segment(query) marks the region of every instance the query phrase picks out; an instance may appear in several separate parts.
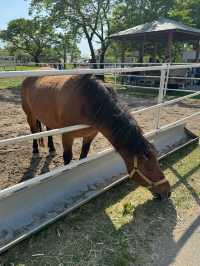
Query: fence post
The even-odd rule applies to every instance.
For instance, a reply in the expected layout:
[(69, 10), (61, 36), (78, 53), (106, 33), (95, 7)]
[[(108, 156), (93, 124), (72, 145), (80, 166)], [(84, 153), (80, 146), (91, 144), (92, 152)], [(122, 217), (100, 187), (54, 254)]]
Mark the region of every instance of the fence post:
[[(161, 69), (160, 83), (160, 87), (158, 97), (157, 103), (159, 104), (163, 102), (164, 96), (166, 95), (167, 85), (168, 85), (169, 71), (170, 64), (162, 64), (167, 68)], [(159, 129), (160, 123), (160, 117), (161, 107), (160, 107), (156, 110), (155, 115), (155, 128), (156, 130)]]
[[(117, 77), (115, 72), (114, 74), (114, 87), (116, 90), (117, 86)], [(117, 64), (115, 62), (115, 70), (117, 68)]]

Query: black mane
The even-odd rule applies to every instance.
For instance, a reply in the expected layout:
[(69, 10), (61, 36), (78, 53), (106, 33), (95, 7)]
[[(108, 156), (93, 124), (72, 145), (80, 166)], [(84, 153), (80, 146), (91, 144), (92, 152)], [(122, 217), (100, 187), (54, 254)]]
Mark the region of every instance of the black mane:
[(81, 92), (82, 96), (86, 98), (88, 103), (87, 107), (88, 111), (87, 115), (89, 116), (93, 123), (97, 128), (102, 127), (109, 129), (112, 135), (112, 143), (116, 150), (125, 150), (130, 156), (139, 155), (148, 155), (151, 145), (144, 137), (141, 130), (136, 121), (132, 116), (125, 105), (121, 103), (116, 93), (111, 86), (108, 86), (102, 82), (95, 79), (91, 77), (85, 76), (80, 76), (81, 87), (83, 88)]

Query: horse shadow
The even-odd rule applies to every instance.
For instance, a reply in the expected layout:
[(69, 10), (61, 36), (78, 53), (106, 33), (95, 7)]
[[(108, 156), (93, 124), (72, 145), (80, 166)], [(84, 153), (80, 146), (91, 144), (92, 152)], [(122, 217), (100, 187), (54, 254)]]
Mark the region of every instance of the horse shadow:
[[(67, 257), (78, 257), (79, 251), (76, 245), (72, 248), (75, 238), (78, 245), (85, 248), (89, 242), (93, 249), (98, 251), (99, 255), (95, 254), (95, 256), (99, 256), (97, 265), (127, 266), (134, 265), (140, 266), (147, 265), (159, 265), (167, 266), (173, 259), (175, 255), (176, 245), (173, 239), (173, 231), (176, 225), (177, 219), (177, 215), (176, 210), (171, 200), (162, 202), (150, 199), (136, 207), (129, 215), (133, 216), (130, 220), (119, 228), (116, 227), (115, 223), (107, 210), (139, 187), (132, 181), (132, 180), (128, 180), (105, 193), (103, 197), (99, 197), (63, 218), (56, 223), (49, 226), (40, 233), (33, 235), (31, 239), (26, 240), (2, 255), (2, 265), (8, 265), (12, 261), (26, 263), (27, 254), (37, 254), (43, 252), (48, 256), (48, 254), (59, 254), (66, 253), (65, 241), (68, 241), (69, 245), (72, 250), (73, 254), (66, 254), (66, 257), (62, 257), (58, 260), (65, 265)], [(35, 258), (36, 265), (46, 265), (45, 256), (40, 258)], [(57, 265), (56, 256), (52, 256), (51, 262), (49, 261), (50, 265)], [(67, 232), (66, 239), (61, 241), (62, 237), (63, 231)], [(85, 265), (80, 263), (70, 263), (66, 265)], [(44, 247), (42, 243), (43, 239), (49, 244)], [(58, 238), (57, 231), (62, 235)], [(77, 228), (81, 228), (81, 231), (77, 232)], [(23, 254), (18, 251), (23, 249)], [(89, 248), (88, 254), (91, 252)], [(20, 259), (17, 255), (20, 254)], [(168, 251), (166, 254), (166, 247)], [(34, 264), (34, 257), (32, 261)]]
[(55, 156), (56, 155), (50, 154), (45, 157), (45, 159), (40, 155), (36, 156), (32, 155), (29, 166), (25, 173), (23, 175), (21, 179), (21, 182), (28, 180), (35, 177), (35, 174), (36, 176), (38, 172), (38, 168), (40, 168), (40, 166), (43, 160), (45, 160), (40, 170), (39, 169), (39, 174), (43, 174), (50, 171), (50, 165), (52, 161)]

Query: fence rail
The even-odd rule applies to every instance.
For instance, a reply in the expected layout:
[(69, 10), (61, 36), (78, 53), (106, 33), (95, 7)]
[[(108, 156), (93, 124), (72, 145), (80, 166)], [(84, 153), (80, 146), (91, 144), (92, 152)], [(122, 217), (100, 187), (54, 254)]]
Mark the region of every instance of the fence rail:
[(196, 63), (196, 64), (177, 65), (173, 65), (165, 64), (158, 66), (154, 66), (128, 67), (120, 68), (116, 67), (101, 69), (82, 69), (62, 70), (37, 70), (31, 71), (33, 70), (27, 71), (4, 71), (0, 72), (0, 78), (22, 77), (30, 77), (58, 75), (77, 75), (94, 74), (99, 75), (110, 74), (127, 73), (136, 72), (155, 71), (170, 70), (179, 69), (183, 69), (200, 67), (200, 63)]
[[(32, 71), (8, 71), (0, 72), (0, 78), (19, 77), (19, 76), (28, 77), (46, 76), (55, 75), (74, 75), (97, 74), (95, 75), (104, 74), (112, 74), (133, 72), (156, 71), (158, 70), (161, 71), (160, 84), (159, 96), (158, 100), (158, 104), (156, 105), (131, 112), (132, 115), (139, 113), (148, 111), (157, 110), (157, 116), (156, 129), (150, 133), (155, 133), (161, 131), (168, 126), (161, 127), (159, 129), (160, 109), (161, 107), (178, 102), (182, 100), (190, 97), (194, 97), (200, 94), (200, 92), (197, 92), (181, 97), (163, 103), (164, 92), (166, 89), (166, 85), (169, 78), (168, 71), (172, 69), (178, 69), (196, 67), (200, 67), (199, 63), (195, 64), (175, 65), (164, 64), (161, 66), (156, 66), (125, 68), (117, 68), (95, 69), (85, 69), (63, 70), (54, 70)], [(24, 141), (31, 140), (54, 135), (67, 133), (72, 132), (83, 129), (89, 128), (89, 126), (83, 125), (76, 125), (58, 129), (54, 129), (49, 131), (32, 134), (17, 137), (13, 138), (0, 140), (0, 146), (4, 145), (13, 144)], [(173, 126), (187, 120), (200, 114), (200, 111), (192, 115), (188, 116), (173, 123), (168, 125)]]
[[(18, 137), (1, 140), (0, 141), (0, 146), (14, 144), (25, 141), (36, 139), (38, 139), (42, 137), (46, 137), (61, 134), (75, 132), (84, 129), (90, 128), (90, 126), (84, 125), (77, 125), (73, 126), (70, 126), (58, 129), (49, 130), (49, 131), (42, 132), (31, 134), (20, 136)], [(149, 111), (157, 110), (157, 109), (168, 105), (173, 104), (188, 98), (193, 97), (200, 95), (200, 92), (196, 92), (179, 98), (164, 102), (164, 103), (157, 104), (149, 107), (134, 111), (130, 111), (132, 115)], [(182, 119), (176, 121), (174, 125), (178, 124), (180, 121), (182, 122), (200, 114), (200, 112), (198, 112), (191, 115), (189, 116), (184, 118), (184, 120)], [(160, 129), (152, 131), (151, 134), (158, 132), (162, 130), (162, 128), (160, 128)]]

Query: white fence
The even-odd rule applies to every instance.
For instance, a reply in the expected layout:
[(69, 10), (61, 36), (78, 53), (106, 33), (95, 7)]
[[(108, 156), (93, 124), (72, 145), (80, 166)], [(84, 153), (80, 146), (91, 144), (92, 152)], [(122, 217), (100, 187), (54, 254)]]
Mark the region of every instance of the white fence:
[[(179, 90), (186, 92), (195, 91), (200, 89), (200, 67), (196, 68), (196, 64), (190, 64), (191, 67), (186, 69), (181, 68), (175, 69), (169, 73), (169, 79), (168, 86), (169, 84), (168, 90)], [(139, 74), (131, 75), (133, 74), (127, 75), (123, 74), (122, 76), (118, 72), (118, 81), (120, 76), (127, 82), (126, 84), (123, 80), (123, 84), (118, 84), (124, 86), (126, 85), (134, 88), (139, 86), (141, 90), (142, 89), (148, 89), (159, 90), (159, 84), (158, 79), (161, 77), (158, 75), (150, 75), (144, 72)], [(92, 69), (97, 68), (102, 69), (102, 68), (106, 69), (115, 68), (130, 68), (137, 67), (162, 66), (162, 63), (119, 63), (121, 62), (115, 63), (100, 63), (74, 62), (72, 63), (66, 63), (65, 68), (70, 69), (85, 68)], [(53, 69), (57, 69), (62, 70), (64, 69), (64, 63), (54, 62), (48, 62), (38, 63), (30, 62), (28, 63), (22, 63), (14, 64), (9, 66), (5, 65), (0, 65), (0, 70), (8, 71), (9, 70), (16, 70), (18, 66), (30, 66), (45, 67), (49, 67)], [(186, 63), (174, 63), (170, 65), (177, 65), (182, 66)]]
[[(175, 69), (184, 69), (191, 68), (200, 67), (200, 64), (194, 64), (176, 65), (164, 64), (160, 66), (153, 66), (129, 67), (117, 68), (95, 69), (85, 69), (63, 70), (54, 70), (32, 71), (10, 71), (0, 72), (0, 78), (25, 77), (29, 77), (57, 75), (73, 75), (94, 74), (99, 75), (110, 74), (114, 74), (116, 77), (116, 74), (137, 72), (156, 71), (161, 71), (160, 80), (160, 85), (158, 97), (158, 104), (153, 106), (136, 111), (132, 112), (132, 114), (149, 111), (151, 110), (155, 110), (155, 129), (148, 134), (154, 134), (163, 130), (174, 126), (178, 124), (188, 120), (199, 115), (200, 115), (200, 111), (193, 114), (189, 116), (183, 118), (173, 123), (166, 125), (162, 127), (159, 126), (160, 118), (160, 111), (163, 106), (169, 105), (190, 97), (200, 95), (200, 91), (169, 101), (163, 102), (164, 97), (166, 93), (169, 76), (169, 71)], [(37, 133), (18, 137), (9, 139), (0, 140), (0, 146), (3, 145), (13, 144), (18, 142), (36, 139), (42, 137), (70, 132), (75, 131), (89, 127), (85, 125), (77, 125), (59, 129), (49, 130), (51, 131)]]

